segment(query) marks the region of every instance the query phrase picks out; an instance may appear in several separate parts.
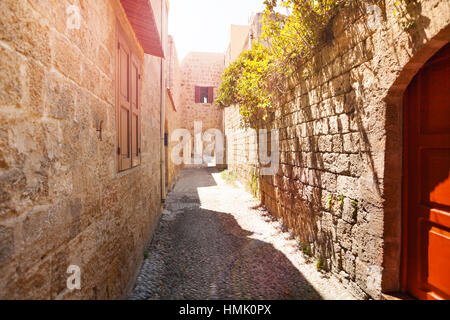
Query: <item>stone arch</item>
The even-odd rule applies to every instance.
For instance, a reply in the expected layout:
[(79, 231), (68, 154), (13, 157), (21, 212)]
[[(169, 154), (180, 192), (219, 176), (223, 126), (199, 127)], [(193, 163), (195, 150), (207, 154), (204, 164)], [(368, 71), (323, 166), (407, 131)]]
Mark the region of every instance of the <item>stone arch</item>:
[(389, 90), (385, 99), (386, 105), (386, 136), (384, 190), (385, 197), (384, 206), (384, 239), (382, 285), (382, 292), (385, 293), (404, 291), (402, 287), (402, 234), (403, 214), (402, 210), (403, 192), (402, 180), (403, 176), (403, 95), (416, 74), (420, 71), (427, 61), (431, 58), (450, 41), (450, 25), (447, 25), (431, 39), (422, 45), (405, 65), (397, 78)]

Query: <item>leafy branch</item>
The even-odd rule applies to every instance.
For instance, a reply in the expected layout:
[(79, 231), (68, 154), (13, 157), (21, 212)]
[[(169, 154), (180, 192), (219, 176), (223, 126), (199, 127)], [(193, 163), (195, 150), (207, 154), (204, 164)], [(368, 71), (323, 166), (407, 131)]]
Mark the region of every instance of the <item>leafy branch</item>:
[[(325, 29), (339, 4), (345, 0), (265, 0), (265, 8), (262, 21), (262, 34), (261, 38), (253, 42), (251, 49), (243, 52), (236, 61), (231, 64), (224, 72), (216, 101), (216, 105), (223, 107), (234, 105), (239, 105), (242, 118), (242, 126), (249, 127), (252, 121), (259, 117), (266, 120), (276, 98), (285, 93), (287, 89), (286, 80), (296, 71), (296, 66), (310, 56), (314, 48), (321, 40), (321, 34)], [(280, 8), (284, 8), (288, 14), (284, 15), (278, 12)]]

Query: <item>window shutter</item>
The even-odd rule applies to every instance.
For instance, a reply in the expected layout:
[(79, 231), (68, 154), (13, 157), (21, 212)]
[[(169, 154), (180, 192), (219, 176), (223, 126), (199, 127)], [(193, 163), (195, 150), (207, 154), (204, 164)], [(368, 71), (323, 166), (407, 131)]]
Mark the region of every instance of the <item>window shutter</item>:
[(195, 103), (200, 103), (200, 88), (199, 86), (195, 86)]
[(208, 90), (208, 103), (213, 103), (214, 101), (214, 87), (209, 87)]
[(131, 168), (131, 154), (130, 145), (131, 141), (130, 132), (131, 109), (130, 94), (130, 71), (131, 53), (129, 48), (123, 37), (120, 34), (118, 46), (117, 77), (118, 83), (116, 87), (116, 93), (118, 106), (117, 107), (118, 149), (118, 162), (119, 172)]
[(141, 73), (139, 68), (138, 81), (139, 79), (138, 84), (138, 105), (137, 103), (138, 109), (138, 153), (138, 157), (139, 165), (141, 162), (141, 156), (142, 152), (141, 145), (141, 111), (140, 98), (141, 78)]
[(140, 130), (141, 128), (140, 121), (139, 92), (140, 94), (139, 77), (140, 74), (139, 69), (139, 65), (137, 60), (133, 55), (132, 60), (132, 64), (130, 76), (131, 78), (130, 85), (131, 83), (131, 121), (130, 125), (131, 131), (131, 156), (132, 160), (131, 162), (132, 168), (140, 164)]

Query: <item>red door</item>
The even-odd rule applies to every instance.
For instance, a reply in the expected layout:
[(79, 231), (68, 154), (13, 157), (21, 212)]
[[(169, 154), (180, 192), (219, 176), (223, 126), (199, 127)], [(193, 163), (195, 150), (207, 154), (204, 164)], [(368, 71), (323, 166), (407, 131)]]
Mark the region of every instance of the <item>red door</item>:
[(405, 136), (404, 225), (404, 289), (413, 296), (420, 299), (450, 299), (450, 43), (442, 49), (424, 66), (411, 83), (404, 96), (405, 120)]

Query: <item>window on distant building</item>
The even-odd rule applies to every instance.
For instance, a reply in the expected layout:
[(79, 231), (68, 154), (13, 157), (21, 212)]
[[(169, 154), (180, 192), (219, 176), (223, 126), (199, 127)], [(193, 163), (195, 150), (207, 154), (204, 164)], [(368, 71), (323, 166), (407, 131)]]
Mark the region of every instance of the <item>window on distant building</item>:
[(195, 103), (211, 104), (214, 100), (214, 87), (204, 87), (196, 86), (195, 89)]

